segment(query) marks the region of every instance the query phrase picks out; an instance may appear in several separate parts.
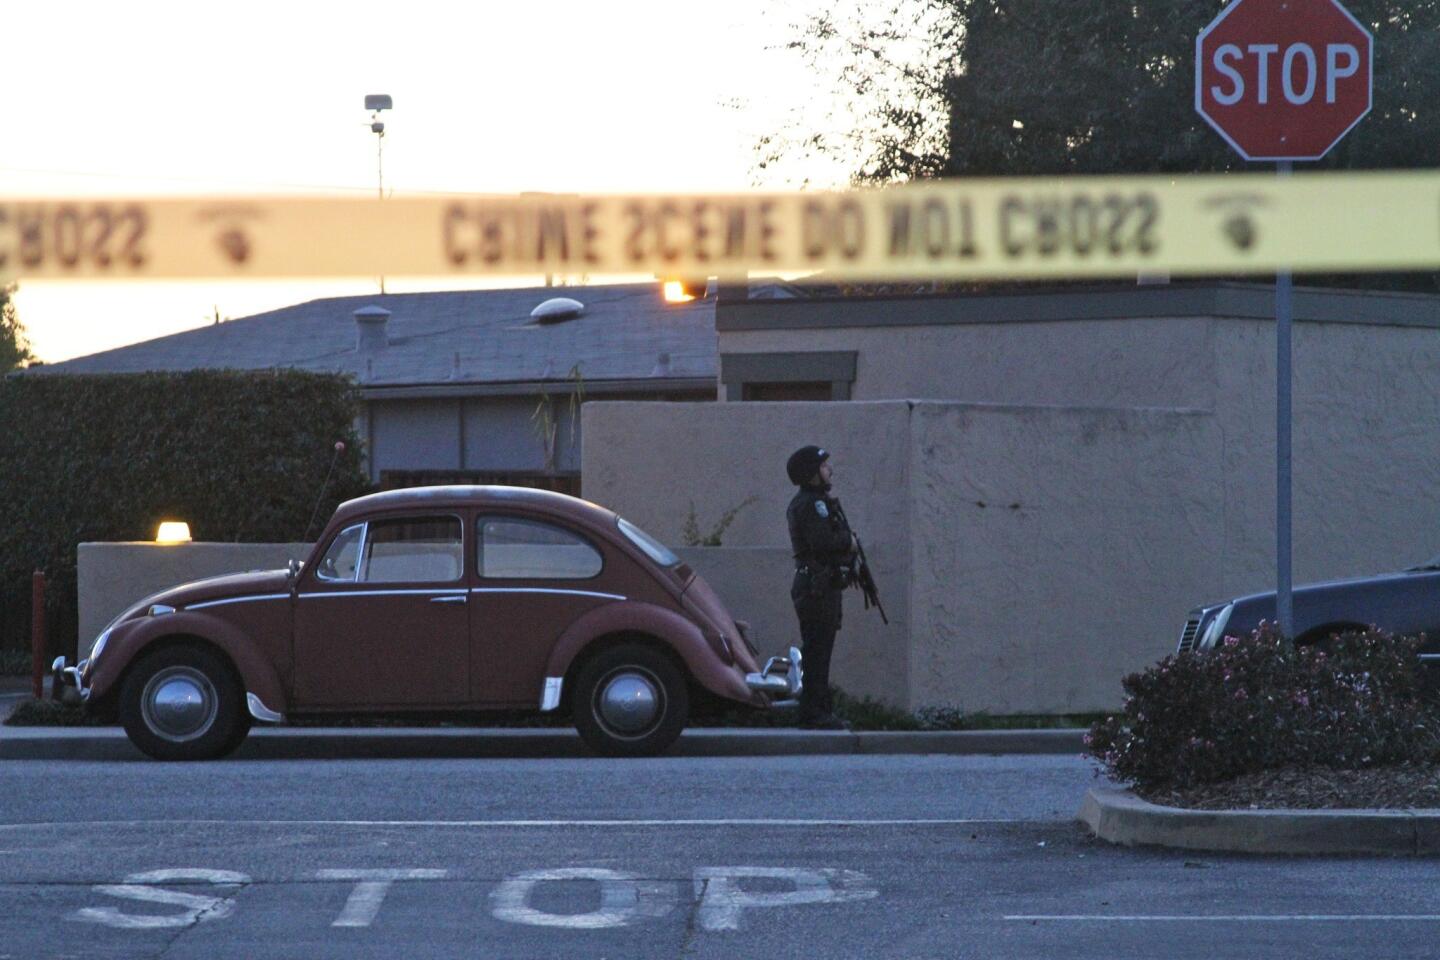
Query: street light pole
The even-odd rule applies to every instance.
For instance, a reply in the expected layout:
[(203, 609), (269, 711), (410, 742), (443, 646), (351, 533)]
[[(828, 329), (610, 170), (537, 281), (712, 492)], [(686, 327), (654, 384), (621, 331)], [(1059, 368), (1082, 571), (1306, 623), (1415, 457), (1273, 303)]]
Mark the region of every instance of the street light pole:
[[(385, 133), (385, 124), (378, 118), (381, 112), (388, 109), (393, 109), (393, 101), (391, 95), (381, 94), (373, 94), (365, 96), (365, 109), (371, 111), (370, 130), (377, 135), (377, 194), (380, 202), (384, 201), (383, 178), (383, 141)], [(380, 294), (385, 294), (385, 284), (383, 275), (379, 278)]]
[(376, 130), (377, 136), (377, 189), (379, 199), (383, 201), (384, 197), (383, 184), (383, 139), (384, 135), (383, 124), (377, 123), (372, 125), (372, 130), (375, 126), (381, 128)]

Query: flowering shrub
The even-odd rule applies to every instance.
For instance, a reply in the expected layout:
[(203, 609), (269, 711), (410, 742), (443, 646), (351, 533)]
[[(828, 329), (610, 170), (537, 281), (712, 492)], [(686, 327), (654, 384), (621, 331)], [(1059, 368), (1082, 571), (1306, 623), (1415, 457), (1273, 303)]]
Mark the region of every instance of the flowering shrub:
[(1249, 637), (1226, 637), (1216, 650), (1170, 656), (1145, 671), (1124, 677), (1125, 701), (1123, 712), (1096, 723), (1085, 737), (1086, 752), (1101, 763), (1111, 777), (1145, 788), (1193, 786), (1287, 765), (1309, 765), (1351, 769), (1440, 757), (1440, 709), (1422, 687), (1417, 651), (1424, 638), (1396, 638), (1376, 629), (1339, 635), (1321, 645), (1298, 648), (1281, 638), (1273, 627), (1263, 626)]

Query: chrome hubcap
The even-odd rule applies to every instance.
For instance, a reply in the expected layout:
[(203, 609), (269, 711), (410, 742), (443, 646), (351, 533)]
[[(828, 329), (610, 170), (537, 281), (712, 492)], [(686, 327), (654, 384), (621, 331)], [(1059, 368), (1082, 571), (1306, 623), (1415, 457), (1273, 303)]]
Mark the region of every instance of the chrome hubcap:
[(643, 733), (654, 724), (663, 711), (663, 692), (657, 679), (647, 672), (634, 667), (626, 667), (610, 676), (600, 686), (597, 698), (597, 714), (607, 728), (617, 735), (633, 737)]
[(173, 742), (183, 742), (202, 736), (213, 725), (218, 706), (218, 694), (212, 682), (201, 672), (188, 666), (172, 666), (157, 672), (147, 683), (142, 696), (142, 708), (147, 727), (158, 736)]

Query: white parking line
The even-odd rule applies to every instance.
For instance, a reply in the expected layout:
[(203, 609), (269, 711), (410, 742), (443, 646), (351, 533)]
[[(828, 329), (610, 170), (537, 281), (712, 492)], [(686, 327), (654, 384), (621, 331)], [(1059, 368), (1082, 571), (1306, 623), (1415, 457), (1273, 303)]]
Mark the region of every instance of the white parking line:
[(44, 822), (0, 824), (0, 829), (19, 829), (51, 826), (72, 829), (79, 827), (174, 826), (276, 826), (285, 827), (308, 826), (533, 828), (594, 827), (656, 827), (671, 826), (694, 827), (718, 826), (801, 827), (832, 826), (862, 827), (871, 826), (936, 826), (1047, 822), (1014, 818), (966, 818), (961, 819), (743, 819), (519, 820), (425, 820), (419, 821), (397, 820), (164, 820), (74, 821), (63, 823)]
[(1317, 914), (1313, 915), (1007, 915), (1003, 918), (1008, 921), (1049, 922), (1292, 922), (1300, 921), (1321, 922), (1359, 922), (1364, 921), (1397, 922), (1416, 921), (1429, 922), (1440, 921), (1440, 914), (1370, 914)]

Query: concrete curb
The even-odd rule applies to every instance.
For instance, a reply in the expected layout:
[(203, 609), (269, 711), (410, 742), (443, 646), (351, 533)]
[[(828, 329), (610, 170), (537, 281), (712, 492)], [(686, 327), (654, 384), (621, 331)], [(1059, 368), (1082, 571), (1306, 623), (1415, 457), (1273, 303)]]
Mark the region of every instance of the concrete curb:
[[(571, 728), (255, 728), (233, 757), (251, 760), (464, 758), (535, 758), (593, 756)], [(1080, 754), (1083, 730), (950, 731), (930, 732), (862, 732), (767, 729), (694, 728), (685, 732), (666, 757), (892, 754)], [(0, 726), (0, 759), (121, 761), (145, 759), (118, 727), (52, 728)]]
[(1355, 854), (1440, 855), (1440, 809), (1373, 810), (1192, 810), (1155, 805), (1142, 800), (1130, 791), (1112, 788), (1090, 788), (1076, 817), (1098, 838), (1125, 846), (1152, 845), (1191, 850), (1318, 855)]

